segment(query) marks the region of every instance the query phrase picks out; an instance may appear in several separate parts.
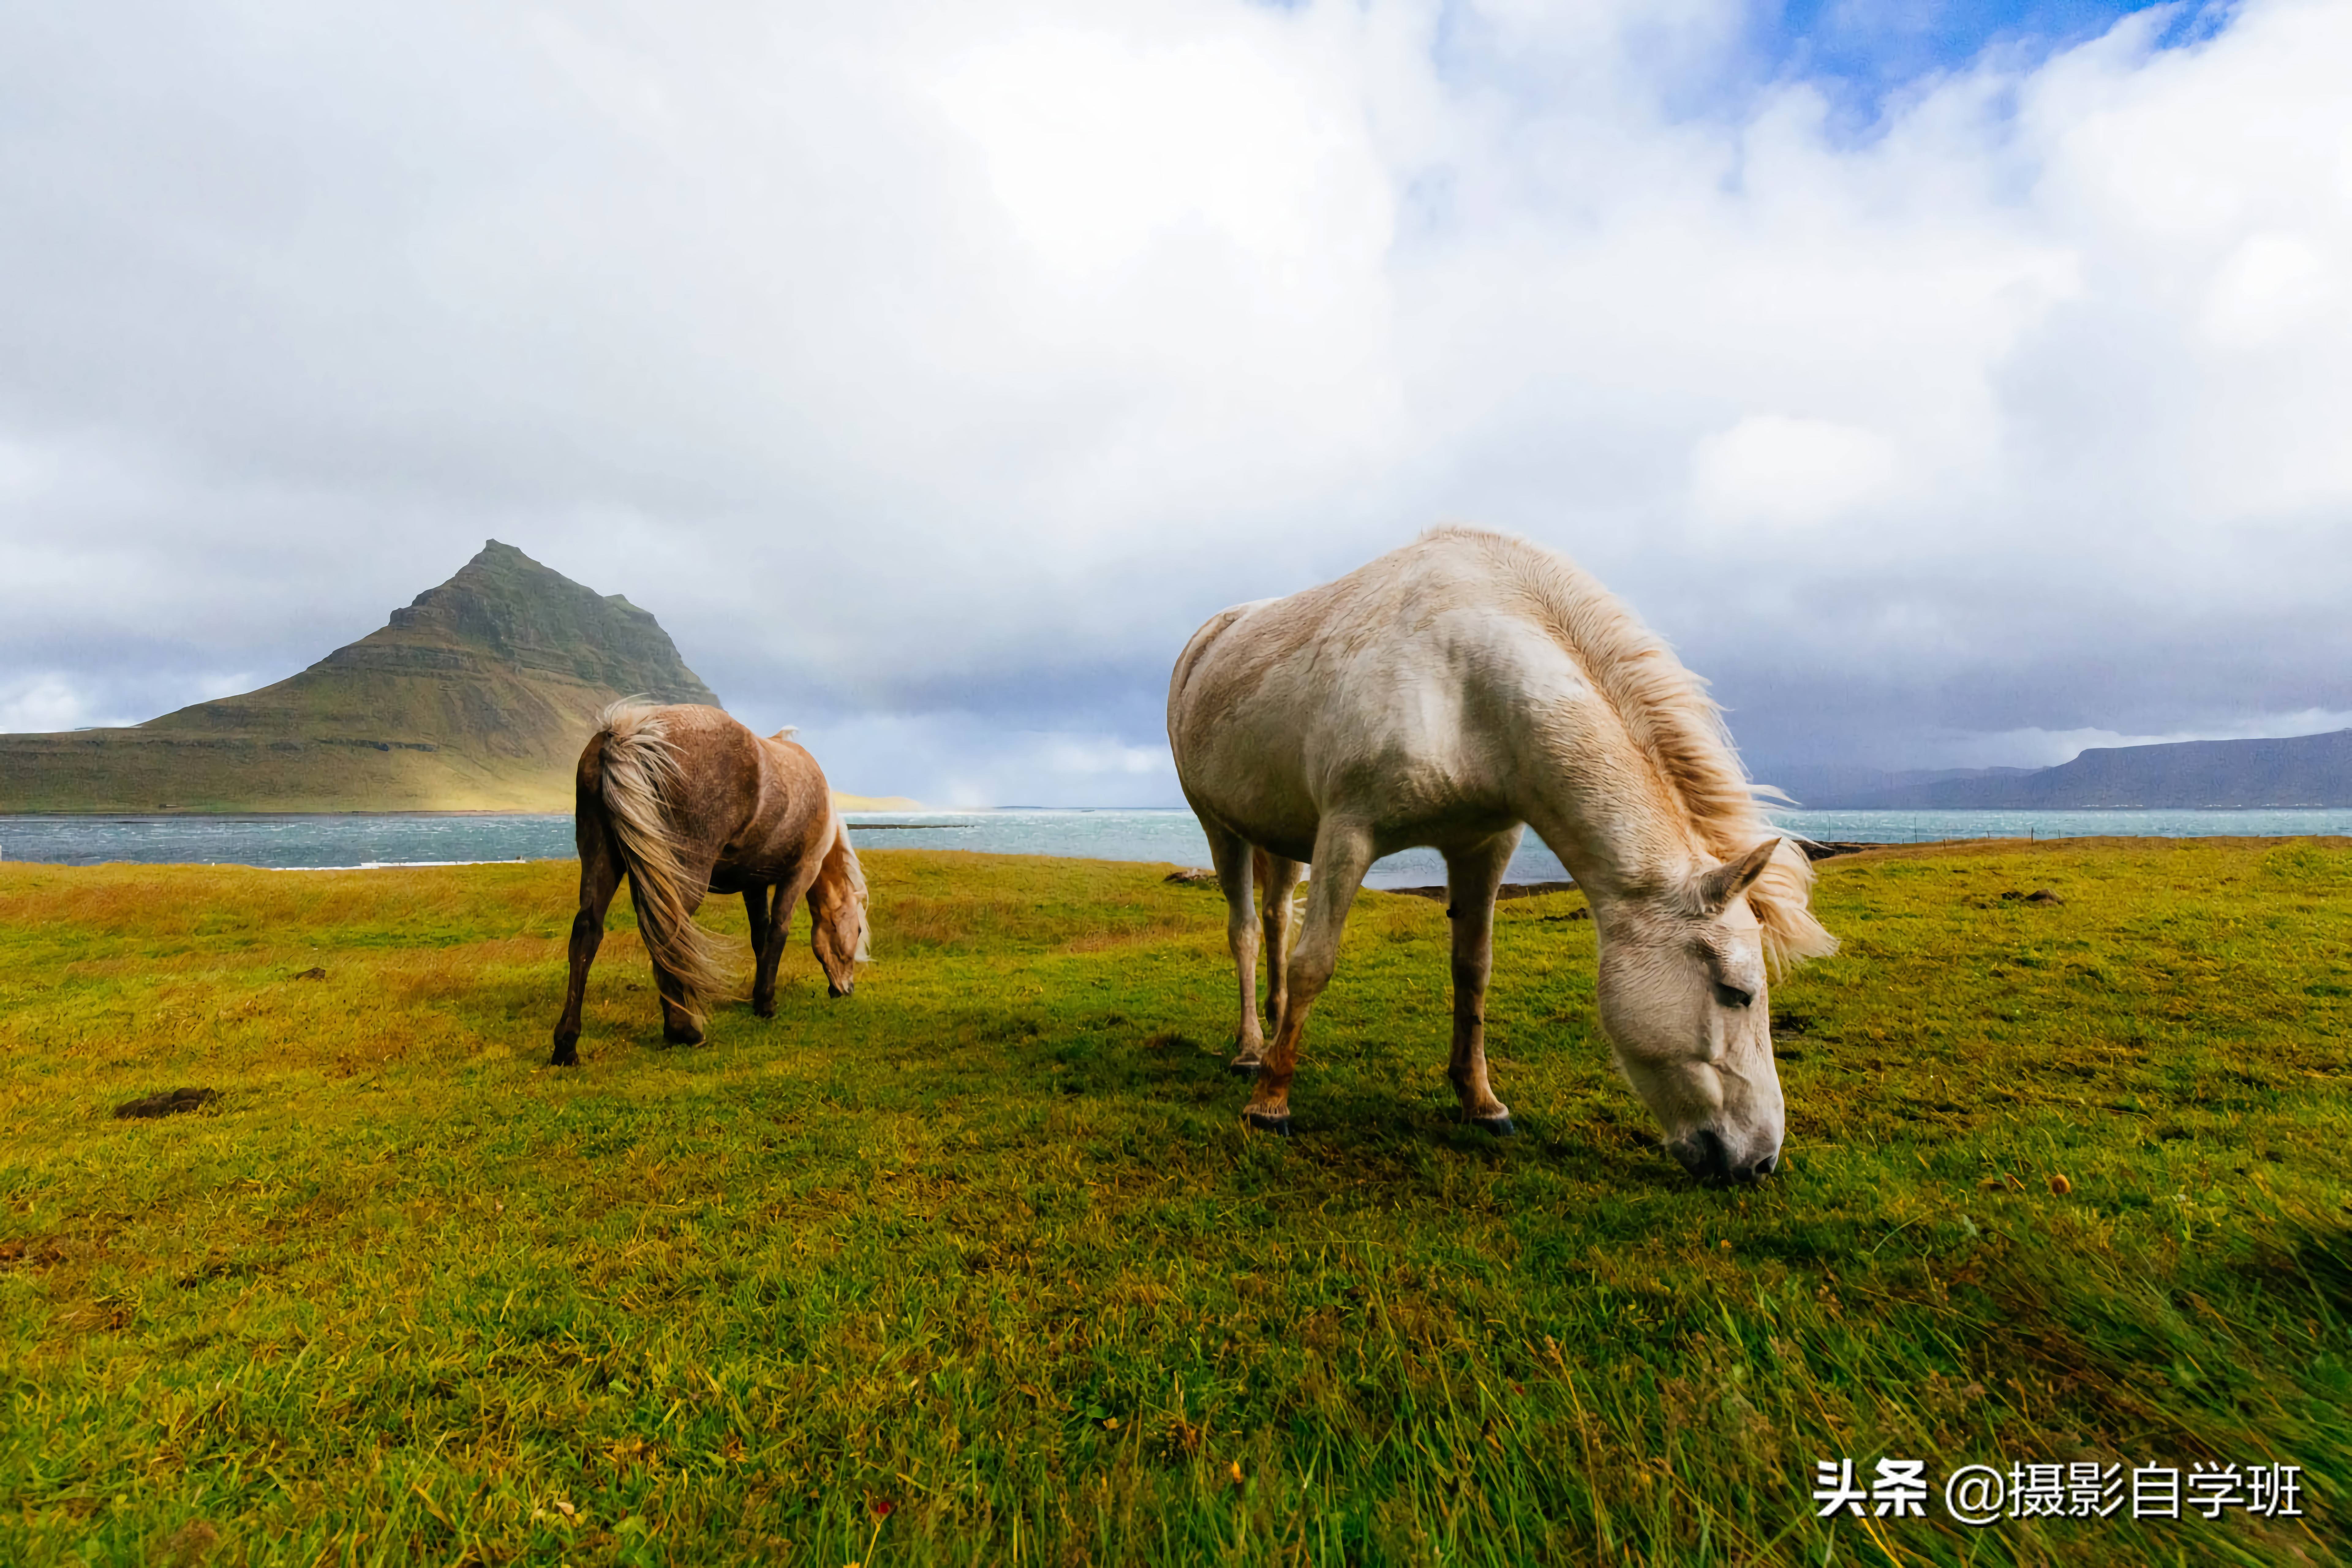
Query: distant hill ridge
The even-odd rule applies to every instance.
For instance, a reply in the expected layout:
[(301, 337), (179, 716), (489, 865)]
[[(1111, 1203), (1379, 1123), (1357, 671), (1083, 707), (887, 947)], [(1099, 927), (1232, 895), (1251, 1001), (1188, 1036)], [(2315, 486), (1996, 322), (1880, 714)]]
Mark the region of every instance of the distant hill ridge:
[(40, 812), (502, 810), (569, 811), (572, 803), (572, 772), (598, 710), (614, 699), (641, 693), (659, 701), (719, 703), (652, 616), (618, 595), (601, 595), (493, 539), (453, 577), (391, 614), (388, 625), (288, 679), (253, 692), (194, 705), (131, 728), (43, 734), (0, 734), (0, 810)]
[(1874, 792), (1863, 790), (1804, 804), (1854, 809), (2204, 809), (2352, 806), (2352, 730), (2293, 738), (2191, 742), (2085, 750), (2069, 763), (2038, 770), (1991, 770), (1977, 774), (1936, 778)]

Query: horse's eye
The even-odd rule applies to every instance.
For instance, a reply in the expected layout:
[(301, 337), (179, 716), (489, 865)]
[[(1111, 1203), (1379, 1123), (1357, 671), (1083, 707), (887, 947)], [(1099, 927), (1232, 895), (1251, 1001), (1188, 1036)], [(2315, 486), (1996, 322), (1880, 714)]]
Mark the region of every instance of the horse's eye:
[(1751, 993), (1717, 981), (1713, 987), (1716, 998), (1720, 1005), (1727, 1008), (1740, 1009), (1748, 1007), (1753, 999)]

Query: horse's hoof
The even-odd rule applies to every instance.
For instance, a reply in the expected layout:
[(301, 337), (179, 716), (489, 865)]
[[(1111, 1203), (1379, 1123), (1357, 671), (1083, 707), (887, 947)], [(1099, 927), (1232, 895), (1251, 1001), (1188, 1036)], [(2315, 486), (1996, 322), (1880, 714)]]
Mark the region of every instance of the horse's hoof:
[(665, 1028), (664, 1038), (667, 1043), (675, 1046), (688, 1047), (698, 1046), (704, 1043), (707, 1037), (704, 1031), (698, 1029), (683, 1031)]
[(1244, 1111), (1244, 1120), (1251, 1127), (1286, 1138), (1293, 1134), (1293, 1119), (1287, 1114), (1274, 1116), (1253, 1111)]
[(557, 1047), (548, 1064), (554, 1067), (574, 1067), (579, 1065), (579, 1058), (576, 1049), (570, 1046)]
[(1509, 1137), (1516, 1135), (1515, 1124), (1509, 1113), (1496, 1117), (1470, 1119), (1471, 1124), (1497, 1138)]
[(1264, 1064), (1261, 1058), (1238, 1058), (1228, 1063), (1228, 1070), (1236, 1075), (1246, 1078), (1255, 1078), (1263, 1071)]

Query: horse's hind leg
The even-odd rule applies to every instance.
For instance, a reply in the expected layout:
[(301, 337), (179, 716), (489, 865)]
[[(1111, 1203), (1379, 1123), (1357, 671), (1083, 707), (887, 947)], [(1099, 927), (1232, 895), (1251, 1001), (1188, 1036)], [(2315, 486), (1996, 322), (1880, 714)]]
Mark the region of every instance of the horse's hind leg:
[(600, 946), (609, 906), (623, 876), (599, 815), (592, 819), (583, 812), (577, 836), (582, 863), (579, 904), (569, 943), (569, 971), (564, 1007), (555, 1029), (551, 1066), (578, 1065), (577, 1042), (582, 1027), (582, 1012), (588, 973)]
[(1318, 832), (1307, 908), (1294, 954), (1287, 964), (1285, 1003), (1252, 1100), (1244, 1112), (1250, 1124), (1286, 1134), (1291, 1129), (1287, 1096), (1307, 1015), (1335, 970), (1348, 913), (1373, 858), (1371, 835), (1362, 826), (1326, 819)]
[[(648, 944), (647, 950), (662, 1006), (665, 1041), (670, 1044), (690, 1046), (705, 1042), (705, 1020), (682, 980), (667, 968)], [(713, 863), (708, 862), (683, 867), (685, 886), (707, 889)], [(697, 891), (684, 902), (679, 918), (690, 920), (701, 903), (702, 894)], [(632, 882), (633, 899), (637, 890)]]
[(1284, 858), (1261, 849), (1254, 856), (1254, 867), (1263, 903), (1263, 929), (1267, 982), (1264, 1013), (1267, 1026), (1277, 1026), (1286, 994), (1287, 970), (1294, 931), (1294, 893), (1307, 868), (1301, 862)]
[(1508, 1108), (1493, 1095), (1488, 1085), (1484, 1048), (1484, 1005), (1491, 968), (1494, 907), (1499, 885), (1520, 838), (1520, 831), (1515, 827), (1468, 850), (1447, 854), (1449, 908), (1452, 931), (1453, 1037), (1449, 1072), (1466, 1121), (1501, 1136), (1515, 1131)]
[(1266, 1042), (1257, 1016), (1256, 976), (1258, 930), (1252, 908), (1253, 849), (1244, 839), (1203, 816), (1202, 823), (1228, 908), (1228, 938), (1238, 980), (1239, 1013), (1236, 1033), (1237, 1054), (1230, 1065), (1237, 1072), (1256, 1073), (1264, 1056)]
[(664, 1019), (664, 1039), (668, 1044), (688, 1046), (702, 1044), (706, 1037), (704, 1020), (694, 1009), (682, 981), (661, 963), (657, 957), (651, 960)]

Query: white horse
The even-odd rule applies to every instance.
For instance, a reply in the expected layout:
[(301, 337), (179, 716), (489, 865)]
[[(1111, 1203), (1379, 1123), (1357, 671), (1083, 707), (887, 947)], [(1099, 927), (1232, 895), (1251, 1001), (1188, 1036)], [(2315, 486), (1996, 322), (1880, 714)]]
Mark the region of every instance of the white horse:
[[(1257, 1074), (1246, 1118), (1262, 1129), (1289, 1131), (1288, 1091), (1307, 1014), (1333, 974), (1348, 910), (1372, 860), (1408, 847), (1434, 846), (1447, 860), (1454, 1011), (1450, 1075), (1467, 1119), (1501, 1134), (1513, 1130), (1508, 1110), (1488, 1089), (1482, 1041), (1495, 897), (1525, 825), (1532, 825), (1586, 892), (1599, 935), (1598, 1012), (1621, 1071), (1658, 1119), (1676, 1160), (1702, 1179), (1755, 1181), (1778, 1165), (1784, 1111), (1769, 1037), (1767, 968), (1835, 951), (1835, 941), (1809, 912), (1810, 862), (1766, 823), (1704, 684), (1592, 578), (1564, 558), (1521, 540), (1449, 526), (1323, 586), (1223, 611), (1192, 636), (1171, 676), (1168, 728), (1181, 784), (1206, 833), (1225, 897), (1241, 1000), (1236, 1068)], [(1271, 1048), (1257, 1020), (1253, 871), (1263, 883)], [(1291, 894), (1309, 861), (1314, 873), (1295, 953), (1289, 952)]]

